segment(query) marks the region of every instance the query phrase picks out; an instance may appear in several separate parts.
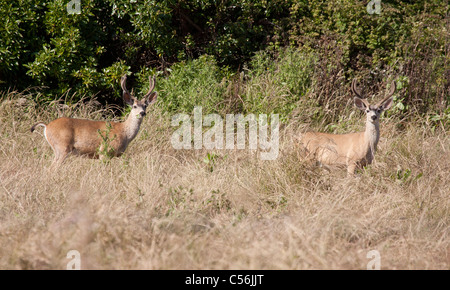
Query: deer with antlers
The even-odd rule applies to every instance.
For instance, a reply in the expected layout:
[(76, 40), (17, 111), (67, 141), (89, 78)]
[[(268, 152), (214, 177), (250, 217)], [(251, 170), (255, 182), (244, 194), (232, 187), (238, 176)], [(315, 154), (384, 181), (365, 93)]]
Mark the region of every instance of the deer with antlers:
[(123, 92), (123, 96), (125, 103), (131, 106), (131, 111), (124, 122), (110, 122), (79, 119), (63, 117), (56, 119), (47, 124), (40, 122), (31, 127), (31, 133), (39, 126), (43, 126), (45, 138), (53, 150), (55, 155), (53, 165), (60, 165), (70, 153), (77, 155), (85, 155), (94, 158), (98, 158), (102, 148), (102, 132), (110, 134), (104, 137), (110, 141), (109, 148), (111, 156), (118, 156), (122, 155), (130, 143), (136, 136), (139, 130), (148, 105), (154, 103), (157, 97), (157, 92), (153, 92), (155, 85), (155, 80), (149, 77), (150, 87), (148, 92), (141, 101), (134, 97), (126, 88), (126, 74), (121, 79), (121, 85)]
[(356, 85), (356, 79), (352, 81), (351, 88), (352, 92), (356, 95), (354, 102), (355, 106), (366, 113), (366, 127), (364, 132), (341, 134), (333, 134), (314, 132), (307, 132), (299, 137), (299, 145), (301, 145), (307, 159), (316, 161), (325, 166), (332, 165), (345, 166), (349, 176), (353, 176), (356, 168), (361, 168), (372, 163), (380, 136), (379, 121), (381, 113), (391, 107), (393, 103), (393, 95), (396, 89), (395, 80), (391, 84), (388, 96), (375, 105), (371, 105), (361, 94)]

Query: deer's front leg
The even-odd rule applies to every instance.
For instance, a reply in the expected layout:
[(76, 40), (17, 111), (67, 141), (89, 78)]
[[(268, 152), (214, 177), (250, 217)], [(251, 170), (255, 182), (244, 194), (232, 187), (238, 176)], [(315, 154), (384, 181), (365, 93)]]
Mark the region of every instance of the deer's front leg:
[(354, 176), (354, 173), (356, 169), (357, 164), (355, 162), (351, 161), (347, 164), (347, 176), (352, 177)]

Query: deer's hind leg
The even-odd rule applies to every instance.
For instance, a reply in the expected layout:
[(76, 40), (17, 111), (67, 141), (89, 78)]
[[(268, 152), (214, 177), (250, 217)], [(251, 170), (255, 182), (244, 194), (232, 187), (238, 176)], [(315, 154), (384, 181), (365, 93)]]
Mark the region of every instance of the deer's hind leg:
[(59, 167), (64, 161), (71, 152), (73, 150), (69, 147), (59, 147), (61, 148), (56, 147), (55, 146), (54, 151), (55, 156), (51, 166), (52, 168), (57, 167)]
[(71, 139), (67, 137), (69, 135), (63, 130), (47, 130), (46, 138), (54, 153), (54, 159), (52, 163), (51, 168), (59, 167), (73, 150), (73, 143)]

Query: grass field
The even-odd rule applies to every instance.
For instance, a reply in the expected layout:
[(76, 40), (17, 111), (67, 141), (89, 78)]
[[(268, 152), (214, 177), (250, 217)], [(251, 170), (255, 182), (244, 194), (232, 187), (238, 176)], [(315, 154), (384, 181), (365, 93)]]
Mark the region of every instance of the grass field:
[[(305, 125), (293, 118), (280, 128), (280, 154), (275, 161), (263, 161), (252, 150), (175, 150), (169, 141), (174, 128), (170, 126), (170, 116), (157, 107), (150, 108), (139, 133), (123, 156), (106, 162), (70, 156), (58, 170), (49, 170), (54, 154), (42, 135), (42, 128), (31, 134), (29, 128), (38, 121), (48, 122), (61, 115), (95, 119), (103, 119), (106, 111), (95, 106), (54, 106), (39, 111), (31, 96), (11, 93), (0, 104), (0, 269), (65, 269), (69, 260), (66, 256), (70, 250), (80, 251), (82, 269), (366, 269), (371, 259), (366, 256), (371, 249), (380, 252), (380, 269), (450, 269), (450, 143), (448, 132), (441, 126), (433, 127), (425, 120), (399, 125), (395, 119), (385, 118), (381, 119), (381, 138), (374, 163), (364, 171), (358, 171), (356, 178), (347, 178), (345, 170), (330, 171), (306, 166), (298, 158), (291, 141), (292, 137), (306, 129)], [(364, 130), (364, 117), (360, 113), (351, 115), (351, 130)]]

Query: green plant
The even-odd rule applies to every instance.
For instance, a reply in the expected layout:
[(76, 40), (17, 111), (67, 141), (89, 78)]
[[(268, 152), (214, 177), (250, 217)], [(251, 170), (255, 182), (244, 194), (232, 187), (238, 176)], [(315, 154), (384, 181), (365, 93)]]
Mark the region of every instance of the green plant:
[(105, 163), (109, 163), (112, 157), (114, 157), (115, 153), (115, 149), (111, 146), (111, 144), (117, 137), (116, 133), (111, 139), (110, 135), (110, 133), (112, 129), (111, 123), (110, 122), (106, 122), (106, 129), (104, 130), (98, 129), (98, 133), (101, 139), (101, 142), (98, 149), (97, 148), (97, 153), (100, 157), (101, 160)]
[(244, 102), (244, 111), (247, 113), (275, 113), (280, 114), (280, 121), (285, 122), (292, 110), (296, 108), (298, 101), (305, 97), (312, 85), (311, 71), (313, 71), (316, 60), (316, 56), (311, 53), (289, 48), (285, 49), (280, 48), (273, 51), (262, 51), (258, 53), (252, 58), (247, 71), (247, 80), (242, 98)]
[(195, 106), (201, 106), (203, 114), (216, 112), (220, 112), (224, 106), (222, 102), (225, 89), (223, 74), (212, 56), (204, 55), (195, 60), (180, 62), (174, 65), (170, 69), (170, 75), (166, 78), (162, 79), (158, 81), (160, 94), (164, 95), (162, 106), (169, 112), (179, 112), (188, 113), (192, 112)]
[(433, 133), (439, 127), (443, 129), (443, 131), (448, 131), (450, 128), (450, 107), (446, 107), (448, 108), (442, 113), (433, 113), (429, 116), (428, 117), (431, 122), (431, 129)]
[(395, 176), (395, 180), (403, 184), (409, 184), (420, 179), (423, 175), (422, 171), (413, 177), (411, 169), (406, 169), (404, 170), (400, 168), (396, 170)]
[(173, 188), (169, 188), (168, 193), (168, 197), (167, 204), (168, 208), (166, 213), (165, 214), (166, 216), (170, 216), (170, 215), (175, 213), (177, 209), (182, 209), (188, 206), (187, 204), (190, 200), (190, 198), (193, 194), (194, 193), (192, 188), (188, 189), (187, 189), (182, 186), (180, 186)]
[(445, 1), (382, 1), (382, 14), (367, 14), (366, 1), (338, 0), (290, 0), (258, 1), (236, 0), (216, 1), (146, 0), (140, 1), (118, 0), (83, 0), (80, 14), (67, 14), (67, 0), (40, 1), (34, 0), (0, 0), (0, 90), (16, 89), (20, 91), (35, 86), (42, 86), (38, 103), (47, 104), (70, 91), (75, 101), (97, 95), (101, 104), (121, 102), (119, 92), (119, 77), (124, 74), (132, 75), (130, 81), (143, 91), (149, 74), (158, 77), (158, 90), (168, 97), (161, 102), (165, 110), (171, 112), (190, 112), (195, 105), (202, 105), (205, 112), (279, 113), (281, 121), (286, 122), (300, 99), (309, 97), (308, 107), (317, 106), (313, 123), (324, 124), (337, 121), (348, 97), (349, 80), (355, 78), (366, 79), (371, 91), (387, 80), (399, 75), (399, 83), (405, 84), (396, 94), (398, 118), (409, 118), (416, 115), (441, 114), (448, 108), (448, 32), (445, 25), (448, 8)]
[(228, 211), (232, 209), (232, 205), (230, 200), (226, 198), (226, 193), (222, 192), (219, 190), (212, 190), (209, 197), (201, 203), (205, 206), (206, 206), (210, 214), (213, 213), (224, 211)]
[(213, 172), (216, 161), (218, 157), (218, 155), (213, 153), (207, 153), (207, 155), (203, 160), (203, 161), (207, 166), (209, 172)]

